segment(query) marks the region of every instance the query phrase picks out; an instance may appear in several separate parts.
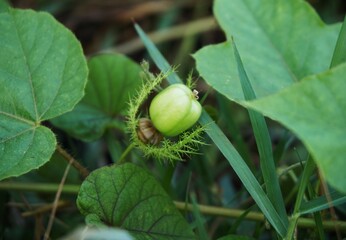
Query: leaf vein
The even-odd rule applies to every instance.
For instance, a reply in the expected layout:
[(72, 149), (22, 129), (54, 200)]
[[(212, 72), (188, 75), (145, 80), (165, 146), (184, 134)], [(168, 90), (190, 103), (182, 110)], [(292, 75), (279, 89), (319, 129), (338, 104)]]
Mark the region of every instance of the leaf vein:
[(91, 183), (95, 184), (94, 185), (95, 190), (97, 198), (97, 202), (98, 202), (102, 210), (103, 214), (103, 219), (107, 219), (107, 215), (104, 207), (101, 200), (99, 190), (101, 188), (99, 188), (97, 183), (98, 175), (95, 177), (95, 181)]
[(1, 114), (11, 118), (15, 119), (19, 121), (24, 122), (32, 126), (35, 126), (35, 123), (31, 121), (21, 117), (14, 115), (13, 114), (2, 111), (0, 111), (0, 116)]
[(265, 31), (265, 27), (263, 27), (257, 19), (257, 18), (246, 2), (244, 2), (244, 4), (249, 12), (250, 12), (258, 27), (262, 30), (263, 34), (266, 38), (272, 47), (274, 51), (278, 54), (283, 65), (290, 74), (291, 77), (292, 75), (292, 80), (296, 82), (298, 81), (297, 78), (297, 76), (293, 73), (291, 69), (287, 64), (284, 57), (280, 51), (273, 43), (268, 35), (270, 35)]
[(169, 216), (173, 216), (173, 214), (166, 214), (168, 215), (163, 215), (158, 218), (158, 219), (154, 221), (150, 227), (148, 228), (147, 232), (151, 232), (151, 228), (152, 230), (157, 224), (159, 222), (164, 218)]
[(33, 130), (37, 127), (34, 126), (34, 127), (29, 128), (17, 133), (17, 134), (14, 135), (5, 139), (1, 140), (0, 143), (3, 143), (8, 141), (12, 139), (20, 136), (21, 135), (22, 135), (27, 132), (31, 130)]

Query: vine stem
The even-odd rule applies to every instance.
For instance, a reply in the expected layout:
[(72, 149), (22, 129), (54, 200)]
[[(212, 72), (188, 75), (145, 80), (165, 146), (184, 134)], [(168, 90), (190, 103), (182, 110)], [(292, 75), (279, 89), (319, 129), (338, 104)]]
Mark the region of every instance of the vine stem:
[(116, 163), (118, 164), (122, 164), (126, 162), (127, 160), (126, 158), (127, 156), (130, 152), (135, 146), (136, 145), (135, 143), (131, 143), (125, 150), (122, 154), (119, 159)]
[[(0, 192), (1, 190), (18, 191), (35, 192), (46, 193), (55, 193), (58, 189), (59, 184), (43, 183), (29, 183), (21, 182), (7, 181), (4, 181), (0, 182)], [(80, 186), (81, 185), (64, 185), (62, 191), (65, 194), (69, 194), (74, 195), (78, 194)]]
[[(237, 218), (241, 216), (245, 213), (245, 210), (227, 208), (210, 206), (206, 205), (201, 205), (197, 205), (200, 212), (207, 215), (212, 215), (224, 217), (228, 217)], [(334, 231), (336, 224), (341, 231), (346, 231), (346, 222), (340, 221), (334, 221), (336, 220), (331, 221), (325, 220), (327, 221), (323, 221), (323, 227), (325, 230)], [(297, 223), (298, 227), (305, 228), (316, 228), (315, 220), (308, 218), (299, 218)], [(256, 221), (261, 222), (266, 221), (265, 217), (262, 213), (251, 211), (244, 217), (244, 219)], [(173, 201), (178, 209), (186, 211), (193, 211), (193, 205), (183, 202)]]
[(84, 178), (86, 178), (89, 174), (90, 172), (76, 160), (67, 152), (59, 145), (57, 145), (56, 149), (59, 153), (60, 155), (64, 157), (64, 159), (68, 161), (69, 164), (70, 162), (72, 166), (78, 170), (83, 177)]
[[(42, 206), (38, 207), (33, 210), (27, 211), (22, 213), (21, 216), (23, 217), (27, 217), (34, 216), (45, 213), (49, 211), (53, 211), (52, 210), (54, 206), (54, 202), (53, 204), (45, 204)], [(60, 199), (56, 206), (57, 208), (61, 208), (66, 207), (71, 205), (71, 203), (67, 201), (61, 200)]]
[[(6, 181), (4, 182), (0, 182), (0, 190), (8, 190), (27, 191), (36, 192), (55, 193), (60, 186), (57, 184), (47, 184), (43, 183), (39, 184), (35, 183), (30, 183), (12, 182)], [(202, 214), (218, 216), (223, 217), (238, 218), (244, 215), (245, 210), (227, 208), (204, 205), (197, 205), (197, 206)], [(334, 231), (336, 224), (341, 232), (346, 232), (346, 221), (334, 221), (324, 220), (323, 223), (323, 229), (330, 231)], [(303, 228), (314, 228), (316, 227), (314, 219), (308, 218), (299, 218), (297, 224), (298, 227)], [(251, 211), (243, 218), (249, 220), (261, 222), (265, 222), (265, 217), (262, 213)], [(62, 192), (66, 194), (71, 194), (75, 195), (78, 194), (80, 186), (78, 185), (64, 185), (62, 188)], [(175, 201), (174, 203), (176, 207), (180, 210), (187, 211), (192, 211), (194, 205), (183, 202)]]

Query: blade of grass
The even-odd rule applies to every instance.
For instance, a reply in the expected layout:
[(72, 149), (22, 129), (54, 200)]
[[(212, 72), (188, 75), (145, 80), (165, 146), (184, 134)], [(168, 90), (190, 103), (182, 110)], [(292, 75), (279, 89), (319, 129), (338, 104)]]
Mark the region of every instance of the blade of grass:
[(322, 196), (305, 203), (302, 203), (299, 211), (301, 215), (306, 214), (308, 214), (323, 210), (328, 209), (331, 205), (334, 206), (340, 205), (346, 203), (346, 197), (345, 195), (335, 191), (330, 193), (330, 199), (332, 199), (332, 201), (328, 201), (330, 200), (326, 196)]
[[(252, 172), (228, 139), (207, 113), (203, 110), (202, 114), (199, 121), (200, 125), (208, 125), (206, 132), (228, 161), (258, 206), (280, 236), (286, 236), (287, 227), (282, 220), (275, 209)], [(170, 69), (170, 66), (156, 47), (140, 27), (139, 25), (135, 24), (135, 28), (152, 58), (161, 71), (166, 71)], [(173, 73), (168, 78), (169, 84), (182, 82), (181, 81), (177, 74)]]
[(285, 224), (282, 221), (277, 212), (268, 198), (266, 194), (261, 187), (258, 181), (234, 147), (221, 130), (212, 120), (208, 114), (204, 110), (199, 122), (203, 125), (208, 124), (207, 133), (212, 140), (229, 162), (232, 167), (256, 203), (268, 220), (273, 226), (280, 235), (285, 233), (287, 229)]
[(233, 109), (231, 109), (229, 100), (228, 102), (225, 97), (221, 95), (217, 95), (217, 99), (218, 105), (220, 109), (221, 118), (224, 118), (227, 122), (227, 131), (231, 133), (234, 141), (234, 145), (237, 147), (238, 151), (241, 155), (253, 173), (255, 170), (255, 165), (254, 163), (250, 157), (250, 151), (241, 134), (239, 124), (236, 124), (236, 122), (234, 118), (231, 113)]
[(190, 199), (191, 197), (192, 205), (192, 211), (195, 218), (197, 230), (198, 232), (198, 239), (203, 240), (209, 240), (209, 238), (206, 230), (204, 225), (205, 223), (205, 221), (200, 212), (196, 199), (195, 194), (191, 194)]
[[(170, 71), (171, 67), (168, 62), (164, 59), (162, 55), (158, 50), (154, 44), (147, 36), (138, 24), (134, 24), (135, 28), (139, 36), (143, 42), (151, 57), (154, 61), (157, 66), (161, 71), (165, 72)], [(173, 71), (172, 73), (168, 75), (167, 79), (170, 84), (178, 83), (182, 82), (178, 75)]]
[[(325, 236), (323, 226), (323, 222), (322, 217), (320, 212), (314, 212), (313, 214), (315, 221), (316, 225), (316, 229), (315, 230), (317, 233), (320, 240), (325, 240)], [(309, 200), (313, 199), (317, 197), (316, 193), (313, 189), (312, 183), (308, 182), (307, 191), (308, 189), (308, 196)]]
[(344, 21), (341, 28), (339, 35), (334, 52), (331, 63), (330, 68), (331, 68), (346, 61), (346, 17), (345, 15)]
[[(249, 109), (248, 111), (249, 115), (256, 141), (257, 147), (259, 152), (260, 160), (260, 164), (265, 185), (269, 200), (272, 202), (280, 217), (284, 224), (288, 226), (288, 217), (286, 212), (278, 177), (276, 173), (276, 168), (273, 156), (272, 144), (267, 126), (263, 115), (259, 113)], [(240, 56), (234, 41), (232, 41), (232, 44), (236, 61), (237, 62), (238, 72), (245, 100), (249, 101), (257, 98), (252, 87), (245, 70)]]
[(299, 219), (300, 215), (299, 209), (301, 205), (304, 195), (306, 187), (308, 183), (309, 179), (315, 168), (315, 165), (311, 157), (309, 157), (305, 165), (302, 175), (297, 195), (293, 213), (291, 218), (290, 221), (287, 234), (285, 238), (283, 238), (288, 240), (293, 239), (293, 237), (298, 219)]

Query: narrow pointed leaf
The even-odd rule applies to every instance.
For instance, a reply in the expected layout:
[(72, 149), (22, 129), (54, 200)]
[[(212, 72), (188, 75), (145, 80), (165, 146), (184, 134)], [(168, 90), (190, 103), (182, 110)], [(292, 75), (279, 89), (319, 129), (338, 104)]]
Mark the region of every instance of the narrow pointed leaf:
[(330, 67), (334, 67), (339, 64), (346, 62), (346, 14), (344, 20), (344, 21), (340, 31), (338, 39), (335, 47), (333, 56)]
[[(259, 113), (249, 109), (248, 111), (249, 113), (251, 124), (253, 129), (260, 158), (261, 169), (265, 184), (266, 190), (269, 199), (272, 203), (280, 216), (282, 221), (288, 226), (288, 220), (284, 202), (280, 186), (278, 177), (276, 173), (276, 167), (274, 161), (272, 149), (272, 144), (264, 117)], [(246, 100), (251, 100), (256, 99), (256, 96), (243, 66), (242, 61), (237, 50), (236, 44), (233, 41), (233, 47), (237, 64), (239, 75), (240, 80), (242, 87), (244, 96)]]
[[(138, 24), (134, 24), (135, 28), (137, 32), (147, 49), (150, 55), (160, 70), (165, 72), (170, 71), (171, 67), (167, 61), (165, 60), (160, 52), (156, 47), (153, 42), (149, 39), (145, 33), (140, 27)], [(174, 72), (172, 72), (168, 77), (167, 79), (170, 84), (178, 83), (182, 82), (178, 75)]]
[(330, 208), (332, 206), (334, 207), (346, 203), (346, 195), (335, 191), (332, 191), (328, 197), (324, 196), (319, 197), (308, 202), (303, 202), (300, 207), (299, 212), (301, 214), (307, 214), (312, 213)]
[(309, 179), (311, 176), (315, 168), (315, 165), (312, 159), (309, 157), (304, 167), (300, 182), (299, 183), (299, 187), (292, 215), (294, 216), (294, 217), (290, 219), (290, 221), (286, 237), (286, 239), (292, 239), (295, 231), (296, 229), (296, 223), (297, 225), (299, 215), (298, 212), (304, 197), (306, 189), (309, 183)]
[(245, 106), (250, 107), (281, 123), (294, 132), (304, 143), (309, 150), (317, 164), (321, 172), (328, 182), (339, 191), (346, 192), (346, 184), (343, 169), (346, 169), (346, 162), (344, 158), (346, 154), (346, 97), (345, 93), (346, 85), (345, 77), (346, 73), (346, 64), (342, 64), (337, 67), (320, 74), (308, 77), (286, 89), (270, 96), (250, 102), (243, 103)]

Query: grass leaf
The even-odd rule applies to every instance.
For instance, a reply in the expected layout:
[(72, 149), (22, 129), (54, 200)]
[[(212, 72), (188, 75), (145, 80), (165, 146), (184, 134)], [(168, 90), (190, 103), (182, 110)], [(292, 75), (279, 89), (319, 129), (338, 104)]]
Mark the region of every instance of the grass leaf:
[(293, 217), (290, 220), (290, 222), (287, 234), (285, 239), (292, 239), (298, 219), (300, 216), (299, 209), (304, 196), (305, 191), (309, 181), (309, 179), (315, 168), (315, 165), (311, 157), (309, 157), (304, 168), (304, 170), (301, 179), (295, 204), (293, 213)]
[(342, 194), (336, 191), (332, 191), (334, 192), (331, 192), (329, 197), (323, 196), (316, 198), (308, 202), (305, 202), (301, 204), (299, 212), (301, 215), (304, 214), (308, 214), (327, 209), (331, 207), (332, 206), (337, 206), (346, 203), (346, 198), (345, 194)]
[[(268, 130), (265, 120), (262, 114), (252, 110), (248, 109), (248, 112), (250, 116), (250, 119), (254, 133), (260, 158), (260, 164), (265, 184), (269, 199), (273, 204), (278, 213), (285, 224), (288, 224), (288, 218), (286, 212), (278, 177), (276, 173), (276, 168), (273, 156), (271, 139)], [(257, 98), (246, 73), (241, 59), (235, 43), (232, 41), (236, 61), (238, 67), (239, 77), (243, 91), (244, 97), (248, 101), (252, 100)]]
[(340, 31), (339, 35), (334, 52), (331, 63), (330, 68), (331, 68), (346, 61), (346, 16), (345, 16), (343, 24)]

